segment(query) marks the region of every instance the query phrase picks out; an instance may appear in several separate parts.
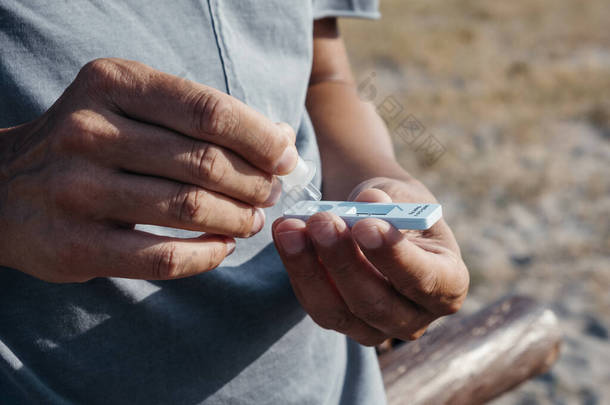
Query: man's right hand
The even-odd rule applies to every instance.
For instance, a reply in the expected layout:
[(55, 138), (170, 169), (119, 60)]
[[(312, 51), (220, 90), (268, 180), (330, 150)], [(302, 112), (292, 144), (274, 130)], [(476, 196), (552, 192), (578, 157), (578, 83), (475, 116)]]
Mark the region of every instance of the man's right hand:
[[(262, 207), (274, 205), (282, 189), (274, 175), (288, 174), (297, 162), (294, 131), (286, 124), (275, 124), (236, 99), (212, 88), (160, 72), (140, 63), (117, 59), (99, 59), (87, 64), (60, 98), (43, 116), (29, 123), (0, 131), (0, 263), (50, 282), (82, 282), (97, 277), (119, 277), (149, 279), (169, 279), (189, 276), (215, 268), (235, 247), (234, 237), (248, 237), (260, 231), (264, 223)], [(150, 224), (206, 232), (202, 237), (190, 239), (162, 237), (132, 229), (135, 223)]]

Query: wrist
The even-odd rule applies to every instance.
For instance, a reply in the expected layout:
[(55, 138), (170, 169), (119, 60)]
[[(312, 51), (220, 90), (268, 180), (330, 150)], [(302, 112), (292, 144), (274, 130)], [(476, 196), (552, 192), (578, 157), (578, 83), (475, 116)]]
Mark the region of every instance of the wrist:
[(327, 200), (345, 200), (349, 198), (355, 188), (379, 188), (390, 181), (399, 181), (406, 182), (417, 181), (394, 160), (386, 159), (384, 165), (375, 165), (375, 167), (369, 167), (360, 164), (348, 165), (350, 164), (342, 165), (340, 170), (329, 170), (323, 171), (323, 198)]

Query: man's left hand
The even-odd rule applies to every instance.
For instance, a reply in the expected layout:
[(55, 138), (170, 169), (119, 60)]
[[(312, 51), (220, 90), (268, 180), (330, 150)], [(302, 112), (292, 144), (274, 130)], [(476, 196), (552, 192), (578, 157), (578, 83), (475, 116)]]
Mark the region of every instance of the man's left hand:
[[(323, 211), (312, 216), (306, 223), (297, 219), (277, 219), (273, 225), (274, 239), (296, 295), (302, 305), (316, 323), (325, 328), (336, 330), (365, 345), (376, 345), (388, 338), (412, 340), (421, 336), (431, 322), (440, 317), (457, 311), (466, 297), (469, 283), (469, 275), (452, 232), (443, 218), (426, 231), (399, 231), (383, 220), (369, 218), (358, 221), (350, 230), (340, 217)], [(416, 180), (406, 182), (384, 178), (376, 178), (360, 184), (351, 194), (357, 202), (437, 202), (428, 190)]]

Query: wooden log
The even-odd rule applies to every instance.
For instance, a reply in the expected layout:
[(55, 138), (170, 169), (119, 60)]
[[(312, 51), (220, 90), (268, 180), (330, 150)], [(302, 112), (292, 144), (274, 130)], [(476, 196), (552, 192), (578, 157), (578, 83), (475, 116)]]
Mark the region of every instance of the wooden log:
[(561, 336), (557, 319), (553, 312), (541, 306), (533, 299), (521, 296), (513, 296), (501, 300), (468, 317), (451, 316), (417, 341), (404, 344), (379, 357), (389, 405), (410, 404), (432, 404), (473, 405), (485, 403), (532, 377), (549, 369), (559, 355)]

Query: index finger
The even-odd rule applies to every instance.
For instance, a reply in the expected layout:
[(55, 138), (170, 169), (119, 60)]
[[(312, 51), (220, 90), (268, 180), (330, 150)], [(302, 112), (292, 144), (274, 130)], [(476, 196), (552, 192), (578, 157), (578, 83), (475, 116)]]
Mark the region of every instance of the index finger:
[(425, 240), (420, 241), (416, 244), (405, 235), (385, 221), (374, 219), (365, 219), (356, 223), (352, 229), (352, 234), (366, 257), (379, 271), (385, 275), (397, 291), (424, 307), (432, 313), (442, 315), (450, 314), (457, 311), (466, 295), (468, 287), (468, 273), (462, 263), (450, 250)]
[(104, 102), (110, 102), (120, 113), (138, 120), (159, 125), (188, 136), (217, 144), (233, 150), (255, 166), (269, 173), (288, 174), (296, 164), (298, 154), (294, 145), (294, 135), (288, 125), (278, 125), (240, 101), (216, 89), (159, 71), (138, 62), (119, 59), (98, 59), (86, 65), (81, 72), (89, 85), (87, 90), (97, 90), (92, 94), (102, 94)]

